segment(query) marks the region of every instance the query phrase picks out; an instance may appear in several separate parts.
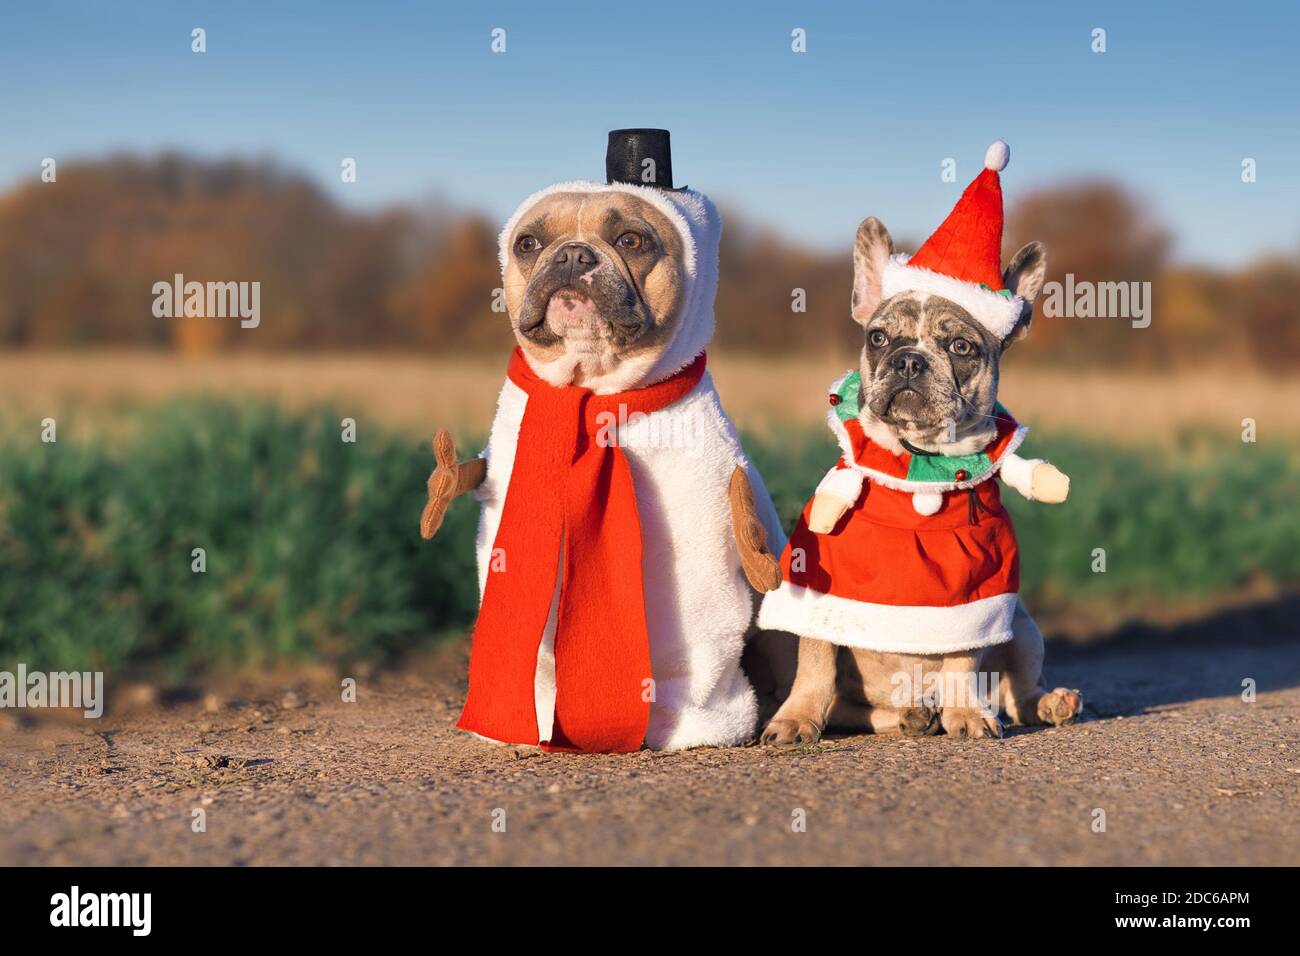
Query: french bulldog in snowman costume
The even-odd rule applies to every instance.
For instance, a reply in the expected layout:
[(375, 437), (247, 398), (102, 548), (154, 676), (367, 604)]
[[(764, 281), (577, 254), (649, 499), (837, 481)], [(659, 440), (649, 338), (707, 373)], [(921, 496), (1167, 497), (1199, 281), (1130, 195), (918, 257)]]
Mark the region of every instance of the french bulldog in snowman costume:
[(448, 433), (439, 432), (420, 532), (431, 539), (453, 497), (472, 490), (482, 506), (477, 545), (481, 603), (472, 643), (468, 697), (457, 726), (491, 740), (558, 751), (601, 752), (739, 744), (752, 738), (758, 717), (755, 693), (741, 668), (741, 655), (754, 618), (754, 592), (774, 589), (782, 579), (776, 559), (785, 539), (769, 495), (745, 455), (706, 368), (705, 349), (713, 335), (721, 222), (705, 194), (673, 186), (668, 131), (637, 129), (610, 133), (605, 183), (578, 181), (555, 184), (528, 197), (508, 220), (499, 238), (504, 296), (516, 340), (487, 447), (478, 458), (459, 463)]

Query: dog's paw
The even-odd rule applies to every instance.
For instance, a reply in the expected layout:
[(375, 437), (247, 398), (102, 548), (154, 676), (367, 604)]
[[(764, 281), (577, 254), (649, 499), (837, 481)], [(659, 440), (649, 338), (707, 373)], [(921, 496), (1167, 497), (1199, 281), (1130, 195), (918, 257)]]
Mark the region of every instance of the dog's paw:
[(903, 736), (912, 737), (937, 735), (941, 727), (938, 711), (924, 706), (905, 708), (899, 712), (899, 731)]
[(990, 737), (1001, 738), (1003, 734), (1003, 726), (997, 716), (990, 716), (977, 709), (965, 708), (943, 708), (940, 714), (940, 721), (946, 734), (951, 737), (960, 738), (975, 738)]
[(1040, 697), (1037, 707), (1037, 713), (1041, 723), (1061, 726), (1075, 722), (1082, 710), (1083, 700), (1079, 689), (1058, 688)]
[(766, 745), (785, 746), (808, 744), (815, 743), (821, 736), (823, 728), (810, 720), (775, 717), (768, 723), (761, 736), (761, 742)]

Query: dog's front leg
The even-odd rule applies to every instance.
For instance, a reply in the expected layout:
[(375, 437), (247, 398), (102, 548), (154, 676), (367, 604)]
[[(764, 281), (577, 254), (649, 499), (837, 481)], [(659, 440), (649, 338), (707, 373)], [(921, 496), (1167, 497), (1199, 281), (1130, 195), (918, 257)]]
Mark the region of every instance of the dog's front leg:
[(992, 649), (987, 662), (987, 670), (1000, 672), (1000, 699), (1009, 719), (1020, 725), (1045, 724), (1058, 726), (1075, 722), (1083, 705), (1081, 691), (1058, 686), (1049, 692), (1043, 677), (1044, 641), (1038, 626), (1022, 603), (1018, 602), (1012, 623), (1013, 640)]
[(981, 690), (977, 675), (982, 655), (978, 651), (945, 656), (941, 664), (939, 685), (940, 723), (950, 737), (1003, 737), (1003, 728), (997, 714), (997, 688)]
[(764, 730), (761, 737), (763, 743), (783, 745), (812, 743), (821, 737), (834, 698), (835, 688), (837, 647), (832, 643), (800, 636), (796, 676), (790, 695)]

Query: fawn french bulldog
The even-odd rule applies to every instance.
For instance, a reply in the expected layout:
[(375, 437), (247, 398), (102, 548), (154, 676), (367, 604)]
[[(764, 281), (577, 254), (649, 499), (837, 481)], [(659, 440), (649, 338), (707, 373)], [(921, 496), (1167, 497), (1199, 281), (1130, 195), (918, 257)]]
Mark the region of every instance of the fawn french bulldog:
[[(736, 744), (752, 739), (757, 720), (756, 697), (739, 663), (754, 616), (754, 592), (776, 588), (781, 575), (769, 542), (778, 552), (784, 537), (769, 496), (743, 452), (705, 366), (704, 352), (713, 332), (720, 220), (712, 201), (696, 191), (673, 189), (666, 131), (632, 130), (611, 132), (606, 184), (568, 181), (525, 199), (500, 234), (505, 301), (517, 342), (486, 449), (479, 458), (459, 463), (445, 431), (435, 441), (438, 466), (430, 478), (421, 534), (432, 538), (454, 496), (472, 490), (483, 507), (477, 540), (481, 603), (471, 654), (469, 692), (459, 727), (493, 740), (563, 751), (618, 751)], [(658, 172), (650, 184), (641, 177), (646, 168)]]
[(887, 228), (873, 217), (862, 222), (855, 241), (852, 317), (865, 331), (859, 367), (830, 386), (828, 420), (843, 456), (821, 482), (793, 532), (782, 558), (783, 583), (764, 598), (758, 624), (799, 635), (797, 674), (790, 695), (763, 732), (763, 742), (785, 744), (815, 741), (827, 725), (883, 733), (1002, 736), (1001, 712), (1017, 723), (1070, 724), (1083, 706), (1078, 690), (1048, 690), (1042, 676), (1044, 639), (1018, 595), (1019, 555), (1010, 516), (1001, 505), (996, 477), (1032, 500), (1060, 504), (1068, 495), (1069, 479), (1048, 462), (1016, 455), (1027, 431), (996, 401), (1002, 352), (1027, 333), (1046, 269), (1045, 249), (1036, 241), (1021, 248), (1001, 270), (1002, 202), (999, 174), (1010, 154), (1000, 141), (989, 148), (984, 168), (938, 231), (911, 257), (896, 254)]

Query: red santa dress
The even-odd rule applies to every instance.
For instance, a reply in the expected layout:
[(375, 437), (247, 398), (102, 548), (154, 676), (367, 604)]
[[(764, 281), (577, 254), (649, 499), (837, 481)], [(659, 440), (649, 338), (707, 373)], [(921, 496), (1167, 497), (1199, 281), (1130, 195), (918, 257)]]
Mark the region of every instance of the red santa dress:
[(1028, 498), (1032, 469), (1039, 461), (1022, 459), (1014, 454), (1028, 431), (998, 405), (996, 437), (979, 453), (960, 456), (896, 454), (868, 439), (858, 418), (860, 375), (853, 371), (831, 385), (828, 421), (843, 455), (817, 489), (849, 501), (851, 506), (827, 535), (809, 530), (810, 500), (782, 553), (783, 584), (765, 597), (759, 616), (759, 626), (855, 647), (895, 653), (942, 654), (1002, 643), (1011, 639), (1011, 621), (1018, 601), (1019, 569), (1017, 544), (1011, 518), (1002, 505), (996, 478), (999, 474)]

